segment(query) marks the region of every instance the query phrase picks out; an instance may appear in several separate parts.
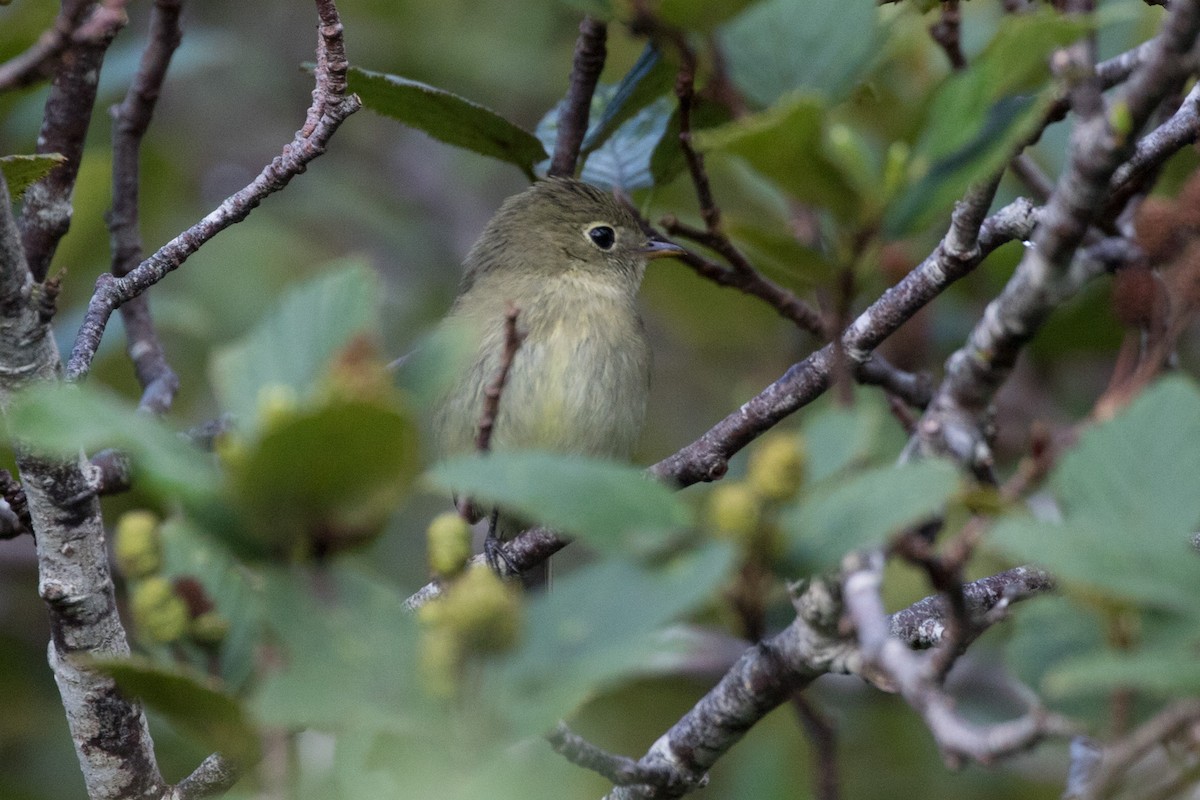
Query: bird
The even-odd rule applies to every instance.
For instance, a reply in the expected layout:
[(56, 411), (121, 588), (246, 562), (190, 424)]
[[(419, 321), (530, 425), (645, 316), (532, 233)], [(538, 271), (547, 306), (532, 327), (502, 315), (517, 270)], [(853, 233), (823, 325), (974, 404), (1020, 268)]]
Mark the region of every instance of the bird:
[[(511, 358), (488, 443), (492, 451), (531, 449), (566, 454), (628, 461), (642, 430), (650, 381), (650, 350), (636, 300), (649, 259), (683, 255), (682, 247), (645, 234), (631, 210), (609, 193), (575, 178), (553, 177), (540, 180), (503, 202), (467, 254), (457, 296), (443, 324), (463, 330), (467, 341), (465, 367), (448, 382), (450, 387), (436, 407), (433, 422), (436, 449), (442, 458), (475, 451), (487, 391), (502, 369), (509, 338), (507, 317), (514, 313), (521, 341)], [(495, 569), (499, 541), (512, 537), (529, 523), (494, 510), (484, 551)], [(536, 567), (523, 576), (527, 587), (545, 582)]]

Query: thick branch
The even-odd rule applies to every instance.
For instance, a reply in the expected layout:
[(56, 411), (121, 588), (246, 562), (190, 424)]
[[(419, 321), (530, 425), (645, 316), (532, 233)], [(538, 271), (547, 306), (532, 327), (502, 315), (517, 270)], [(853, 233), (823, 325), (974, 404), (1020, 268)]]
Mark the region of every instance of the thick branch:
[(25, 190), (21, 230), (25, 256), (36, 282), (44, 281), (58, 243), (68, 230), (72, 215), (71, 197), (80, 165), (85, 140), (95, 101), (101, 66), (112, 39), (125, 23), (124, 0), (110, 0), (103, 4), (94, 4), (83, 27), (96, 32), (92, 35), (77, 37), (62, 54), (57, 66), (44, 109), (43, 122), (37, 141), (36, 152), (40, 154), (57, 153), (65, 157), (64, 161)]
[(313, 102), (308, 111), (304, 125), (276, 158), (248, 185), (228, 198), (215, 210), (169, 242), (122, 278), (106, 273), (99, 277), (67, 366), (67, 379), (77, 380), (86, 377), (112, 311), (141, 294), (183, 263), (191, 255), (222, 230), (244, 219), (269, 195), (282, 189), (312, 161), (323, 153), (330, 139), (344, 120), (362, 106), (356, 95), (345, 95), (347, 63), (342, 36), (342, 26), (332, 0), (317, 0), (321, 21)]
[(556, 146), (547, 175), (571, 177), (575, 174), (579, 152), (587, 131), (592, 98), (606, 58), (606, 24), (599, 20), (585, 16), (580, 25), (568, 91), (558, 119)]

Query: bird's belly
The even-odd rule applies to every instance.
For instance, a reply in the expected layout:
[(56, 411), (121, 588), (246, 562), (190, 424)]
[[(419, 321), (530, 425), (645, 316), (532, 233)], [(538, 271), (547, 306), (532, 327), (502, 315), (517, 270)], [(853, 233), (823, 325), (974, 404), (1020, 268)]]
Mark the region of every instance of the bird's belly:
[(587, 335), (565, 321), (526, 339), (515, 358), (502, 399), (493, 438), (496, 449), (523, 448), (606, 457), (628, 458), (635, 444), (643, 422), (648, 383), (646, 347), (640, 336), (619, 338), (591, 325)]

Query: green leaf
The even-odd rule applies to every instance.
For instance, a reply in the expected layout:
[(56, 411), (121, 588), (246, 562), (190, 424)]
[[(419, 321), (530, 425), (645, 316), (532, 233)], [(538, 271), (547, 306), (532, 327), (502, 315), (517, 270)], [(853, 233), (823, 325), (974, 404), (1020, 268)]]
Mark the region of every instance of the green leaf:
[[(672, 104), (668, 98), (660, 96), (637, 111), (606, 137), (595, 136), (596, 147), (586, 156), (579, 174), (581, 180), (605, 188), (618, 188), (628, 191), (655, 185), (655, 175), (651, 169), (652, 159), (671, 117)], [(549, 150), (553, 149), (557, 133), (558, 114), (563, 101), (544, 116), (537, 129), (537, 134)], [(609, 86), (597, 86), (592, 101), (592, 116), (603, 118), (619, 87)], [(622, 112), (615, 112), (614, 120), (620, 118)]]
[(1092, 592), (1156, 606), (1185, 610), (1200, 601), (1200, 560), (1190, 546), (1189, 536), (1200, 522), (1200, 449), (1180, 444), (1200, 441), (1200, 390), (1188, 379), (1170, 376), (1151, 386), (1118, 416), (1085, 432), (1076, 447), (1063, 458), (1050, 477), (1049, 485), (1061, 504), (1062, 522), (1017, 518), (1004, 521), (990, 534), (989, 541), (1012, 557), (1041, 564), (1066, 582), (1087, 588)]
[(795, 95), (765, 111), (742, 118), (719, 127), (695, 132), (692, 140), (700, 151), (726, 153), (740, 157), (799, 201), (827, 208), (839, 218), (851, 219), (860, 211), (862, 200), (855, 182), (828, 147), (825, 108), (821, 101), (811, 96)]
[(537, 138), (488, 108), (447, 91), (405, 78), (351, 67), (348, 76), (348, 90), (359, 95), (366, 107), (425, 133), (438, 140), (516, 165), (531, 177), (534, 165), (546, 158), (546, 154)]
[(994, 38), (968, 69), (951, 75), (936, 94), (928, 110), (924, 130), (912, 153), (909, 187), (889, 211), (885, 223), (890, 235), (899, 237), (941, 216), (970, 184), (997, 171), (1011, 158), (1014, 148), (1038, 128), (1056, 89), (1049, 84), (1051, 52), (1084, 36), (1093, 23), (1077, 15), (1068, 16), (1046, 9), (1026, 15), (1005, 15)]
[(432, 486), (471, 497), (477, 504), (497, 506), (567, 534), (582, 536), (592, 545), (611, 552), (623, 552), (648, 535), (655, 541), (690, 524), (689, 508), (671, 488), (646, 477), (642, 470), (613, 462), (534, 451), (523, 451), (461, 457), (435, 465), (425, 476)]
[(216, 353), (210, 369), (217, 396), (225, 410), (232, 412), (241, 431), (250, 436), (260, 423), (259, 412), (264, 389), (285, 388), (296, 402), (303, 402), (320, 389), (320, 379), (336, 354), (357, 337), (375, 337), (380, 329), (379, 304), (381, 294), (376, 276), (365, 264), (349, 262), (285, 293), (274, 309), (246, 337)]
[(950, 498), (959, 490), (959, 472), (948, 462), (929, 459), (913, 463), (869, 470), (844, 480), (827, 483), (806, 496), (797, 510), (785, 516), (784, 527), (789, 531), (799, 556), (820, 569), (836, 566), (847, 552), (871, 544), (881, 544), (888, 537), (908, 527), (939, 515)]
[(585, 161), (589, 154), (607, 141), (630, 118), (661, 97), (672, 86), (673, 72), (663, 61), (658, 50), (652, 43), (648, 43), (637, 61), (612, 91), (611, 97), (604, 105), (598, 119), (594, 116), (590, 117), (589, 129), (582, 144), (580, 158)]
[(137, 484), (164, 499), (197, 505), (211, 502), (219, 487), (218, 475), (210, 457), (198, 450), (152, 415), (140, 412), (129, 402), (96, 385), (41, 384), (30, 387), (16, 395), (8, 416), (9, 437), (37, 450), (66, 458), (76, 458), (81, 450), (93, 453), (107, 447), (118, 447), (131, 456)]
[(311, 410), (296, 411), (271, 424), (245, 452), (229, 460), (230, 486), (251, 519), (250, 534), (267, 553), (290, 554), (307, 543), (322, 551), (336, 550), (374, 538), (395, 509), (418, 469), (417, 430), (411, 415), (400, 408), (374, 402), (334, 400)]
[(878, 51), (881, 38), (876, 21), (877, 11), (873, 3), (845, 2), (838, 0), (766, 0), (752, 5), (719, 32), (719, 39), (733, 82), (754, 102), (765, 107), (794, 92), (819, 93), (834, 102), (839, 101), (853, 86)]
[(122, 694), (143, 703), (146, 707), (163, 715), (181, 732), (211, 750), (216, 751), (244, 767), (252, 766), (259, 758), (259, 736), (240, 703), (216, 688), (207, 679), (174, 669), (155, 665), (144, 659), (135, 657), (123, 659), (97, 659), (90, 662), (97, 669), (115, 680)]
[(422, 712), (423, 693), (417, 684), (417, 629), (415, 617), (404, 609), (403, 597), (385, 583), (367, 576), (340, 560), (313, 569), (267, 570), (263, 581), (267, 621), (285, 655), (283, 667), (266, 675), (253, 705), (262, 723), (290, 727), (311, 726), (326, 730), (394, 730), (405, 720)]
[(802, 426), (802, 431), (809, 462), (808, 481), (816, 483), (852, 467), (865, 465), (872, 455), (874, 442), (880, 438), (886, 421), (878, 406), (863, 402), (856, 402), (851, 407), (829, 406), (806, 418)]
[(555, 580), (554, 591), (537, 597), (528, 607), (523, 644), (512, 656), (494, 665), (488, 676), (488, 694), (510, 715), (520, 736), (541, 733), (595, 692), (646, 669), (647, 663), (662, 657), (665, 639), (657, 634), (663, 626), (702, 602), (719, 589), (734, 560), (732, 549), (713, 545), (693, 554), (677, 558), (658, 568), (650, 569), (624, 558), (607, 559)]
[(673, 25), (691, 30), (707, 32), (739, 13), (755, 0), (660, 0), (657, 14), (663, 21)]
[(60, 154), (49, 154), (0, 156), (0, 169), (7, 187), (10, 198), (14, 200), (21, 196), (29, 186), (42, 178), (58, 165), (66, 162), (66, 157)]
[(1100, 652), (1063, 661), (1048, 672), (1043, 685), (1047, 693), (1059, 697), (1098, 693), (1121, 688), (1167, 697), (1200, 693), (1200, 660), (1196, 656), (1194, 641), (1190, 647), (1145, 649), (1129, 653)]

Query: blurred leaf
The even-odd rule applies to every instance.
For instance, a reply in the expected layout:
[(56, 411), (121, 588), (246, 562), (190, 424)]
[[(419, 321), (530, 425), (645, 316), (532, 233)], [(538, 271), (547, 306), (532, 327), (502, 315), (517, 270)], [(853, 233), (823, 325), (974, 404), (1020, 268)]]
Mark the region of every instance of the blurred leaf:
[(672, 87), (673, 72), (663, 61), (658, 50), (652, 43), (648, 43), (636, 62), (612, 91), (611, 98), (606, 102), (598, 119), (594, 115), (589, 117), (589, 127), (581, 148), (580, 159), (585, 161), (590, 153), (605, 143), (626, 121), (661, 97)]
[(90, 662), (100, 671), (114, 679), (124, 696), (141, 701), (147, 707), (166, 717), (178, 730), (243, 767), (252, 765), (259, 760), (259, 738), (258, 733), (238, 701), (215, 688), (206, 679), (166, 667), (155, 665), (144, 659), (132, 657), (124, 659), (97, 659)]
[(1062, 661), (1047, 673), (1044, 683), (1046, 692), (1058, 697), (1105, 692), (1120, 688), (1134, 690), (1160, 696), (1194, 695), (1200, 691), (1200, 660), (1194, 640), (1189, 646), (1139, 650), (1132, 653), (1099, 652)]
[(461, 457), (435, 465), (425, 476), (434, 487), (471, 497), (477, 504), (495, 505), (565, 533), (584, 537), (592, 545), (610, 552), (624, 552), (642, 536), (662, 537), (690, 524), (689, 507), (668, 487), (647, 477), (641, 469), (613, 462), (535, 451), (518, 451)]
[(132, 404), (100, 387), (92, 384), (55, 384), (37, 384), (17, 394), (8, 415), (8, 436), (36, 450), (71, 459), (77, 458), (80, 450), (94, 453), (107, 447), (118, 447), (131, 456), (137, 485), (168, 501), (203, 504), (211, 501), (218, 489), (218, 477), (210, 457), (198, 450), (152, 415), (138, 412)]
[(364, 264), (351, 261), (285, 293), (272, 311), (243, 339), (224, 348), (213, 357), (210, 370), (215, 390), (224, 409), (234, 414), (239, 430), (250, 436), (260, 422), (260, 404), (265, 388), (287, 387), (297, 402), (303, 402), (321, 387), (320, 377), (337, 353), (356, 337), (376, 335), (380, 328), (379, 311), (380, 290), (375, 274)]
[(340, 560), (312, 569), (271, 570), (265, 575), (264, 590), (268, 625), (276, 635), (285, 656), (283, 667), (264, 678), (254, 708), (264, 724), (292, 727), (312, 726), (324, 730), (394, 730), (415, 714), (419, 720), (423, 694), (416, 685), (416, 618), (403, 608), (403, 599), (394, 589)]
[(1031, 686), (1041, 687), (1049, 670), (1064, 659), (1103, 650), (1107, 643), (1103, 624), (1096, 611), (1063, 596), (1043, 596), (1021, 604), (1020, 608), (1014, 610), (1011, 623), (1012, 637), (1005, 649), (1005, 661), (1019, 679)]
[(851, 406), (828, 406), (806, 418), (801, 426), (808, 458), (808, 481), (817, 483), (848, 468), (865, 464), (873, 453), (873, 444), (880, 436), (885, 420), (878, 407), (869, 403), (857, 402)]
[(839, 0), (765, 0), (752, 5), (719, 32), (719, 39), (733, 82), (754, 102), (766, 108), (792, 92), (818, 93), (836, 103), (854, 86), (862, 72), (878, 51), (881, 37), (876, 22), (877, 11), (873, 3), (846, 3)]
[(516, 165), (531, 176), (533, 165), (546, 158), (546, 154), (537, 138), (489, 109), (450, 92), (405, 78), (351, 67), (348, 74), (349, 90), (359, 95), (366, 107), (426, 133), (435, 139)]
[(783, 524), (800, 556), (820, 569), (836, 566), (847, 552), (871, 544), (882, 544), (886, 538), (908, 527), (939, 515), (947, 502), (959, 489), (960, 481), (957, 469), (946, 461), (928, 459), (917, 462), (873, 469), (836, 482), (828, 482), (804, 496), (798, 508), (784, 517)]
[(695, 31), (709, 31), (739, 13), (755, 0), (659, 0), (657, 13), (660, 18), (669, 24)]
[(826, 110), (820, 101), (812, 97), (795, 95), (765, 111), (742, 118), (717, 128), (698, 131), (693, 134), (693, 142), (700, 151), (726, 153), (739, 156), (799, 201), (827, 208), (839, 218), (853, 218), (860, 209), (862, 199), (853, 180), (830, 153), (826, 139)]
[(27, 188), (50, 172), (53, 168), (66, 161), (66, 157), (60, 154), (20, 155), (12, 155), (0, 157), (0, 172), (3, 176), (11, 201), (19, 198)]
[[(614, 558), (581, 569), (555, 581), (554, 591), (537, 597), (529, 604), (525, 627), (526, 636), (520, 649), (488, 671), (488, 696), (497, 701), (513, 720), (519, 736), (541, 733), (591, 695), (625, 677), (638, 674), (654, 659), (663, 657), (665, 639), (655, 632), (717, 591), (734, 560), (731, 548), (710, 546), (696, 553), (676, 558), (654, 570), (626, 559)], [(687, 648), (687, 641), (679, 640), (679, 648)]]
[(298, 542), (310, 543), (319, 552), (333, 551), (374, 538), (389, 518), (418, 469), (417, 436), (412, 416), (397, 407), (362, 401), (332, 401), (313, 409), (296, 411), (271, 424), (243, 454), (229, 460), (230, 483), (236, 495), (254, 522), (251, 533), (268, 552), (292, 555)]
[(1061, 15), (1049, 8), (1026, 15), (1004, 16), (993, 39), (968, 69), (951, 75), (939, 89), (928, 110), (924, 130), (912, 153), (910, 187), (887, 214), (886, 227), (893, 236), (903, 235), (944, 213), (969, 185), (1000, 169), (1011, 157), (1015, 147), (1041, 125), (1041, 120), (1053, 98), (1055, 87), (1049, 84), (1051, 52), (1084, 36), (1093, 23), (1078, 15)]
[[(240, 690), (252, 677), (259, 653), (263, 620), (262, 599), (257, 589), (258, 575), (236, 560), (215, 538), (186, 516), (174, 515), (163, 521), (161, 528), (164, 556), (163, 574), (169, 577), (189, 576), (199, 581), (217, 609), (230, 623), (229, 631), (220, 644), (217, 658), (223, 683), (233, 691)], [(198, 668), (209, 668), (212, 654), (203, 652), (191, 663)]]
[(1007, 519), (995, 528), (988, 541), (1015, 558), (1039, 563), (1065, 581), (1089, 588), (1093, 592), (1163, 607), (1184, 610), (1194, 607), (1200, 596), (1200, 561), (1190, 547), (1189, 535), (1200, 521), (1200, 448), (1180, 446), (1180, 442), (1200, 442), (1200, 392), (1192, 381), (1179, 377), (1166, 377), (1149, 388), (1115, 418), (1085, 431), (1078, 444), (1057, 464), (1049, 483), (1061, 504), (1062, 522), (1020, 518)]

